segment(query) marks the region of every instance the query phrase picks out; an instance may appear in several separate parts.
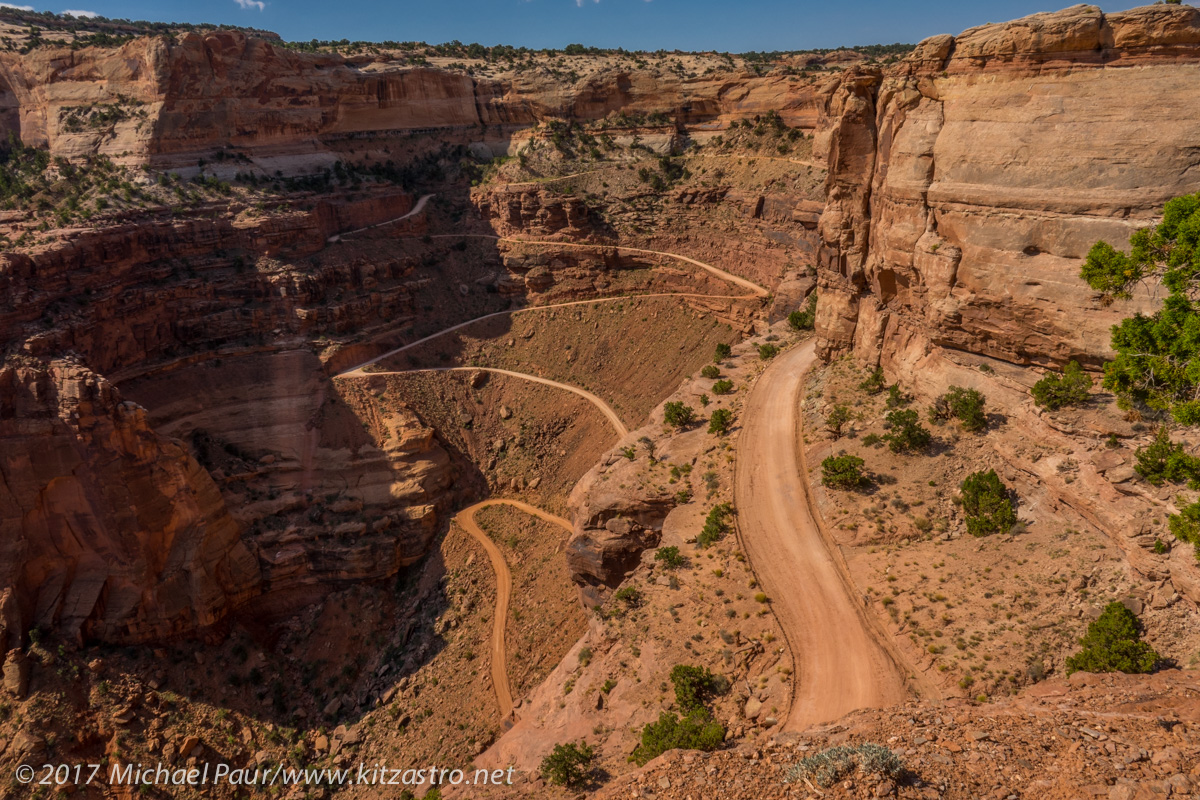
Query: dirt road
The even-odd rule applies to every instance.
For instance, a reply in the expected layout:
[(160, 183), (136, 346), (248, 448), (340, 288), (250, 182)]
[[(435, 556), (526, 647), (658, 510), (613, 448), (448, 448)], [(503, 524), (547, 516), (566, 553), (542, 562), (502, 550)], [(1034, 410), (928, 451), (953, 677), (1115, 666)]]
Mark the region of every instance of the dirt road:
[(575, 306), (628, 301), (638, 299), (674, 297), (683, 298), (716, 299), (747, 299), (758, 297), (757, 293), (746, 295), (712, 295), (696, 293), (652, 293), (646, 294), (615, 295), (614, 296), (520, 308), (491, 313), (456, 324), (389, 351), (348, 369), (340, 374), (345, 375), (355, 373), (370, 365), (455, 331), (463, 329), (482, 321), (494, 318)]
[(784, 729), (795, 730), (831, 721), (855, 709), (902, 703), (908, 695), (903, 667), (861, 605), (836, 548), (824, 538), (810, 511), (798, 450), (800, 443), (799, 409), (805, 372), (815, 359), (814, 341), (781, 353), (755, 384), (743, 413), (735, 485), (738, 525), (744, 548), (786, 634), (795, 660), (792, 707)]
[(465, 508), (454, 517), (454, 521), (481, 543), (488, 555), (496, 576), (497, 594), (494, 612), (491, 651), (491, 675), (501, 715), (508, 716), (514, 707), (508, 675), (506, 651), (506, 626), (512, 590), (512, 579), (510, 570), (499, 548), (478, 525), (475, 520), (475, 514), (481, 509), (495, 505), (507, 505), (538, 517), (570, 532), (573, 528), (570, 522), (521, 501), (502, 499), (488, 499)]
[(452, 367), (419, 369), (387, 372), (365, 372), (361, 366), (340, 374), (335, 377), (368, 377), (393, 374), (405, 374), (419, 372), (483, 372), (496, 373), (553, 387), (568, 391), (586, 399), (598, 408), (611, 423), (620, 440), (629, 434), (628, 429), (614, 410), (604, 400), (592, 393), (579, 387), (527, 374), (498, 368), (480, 367)]
[(581, 249), (600, 249), (619, 250), (634, 253), (663, 256), (681, 261), (701, 268), (720, 278), (745, 288), (754, 295), (760, 297), (767, 297), (770, 293), (766, 288), (707, 263), (683, 255), (667, 252), (610, 244), (575, 243), (554, 241), (530, 240), (484, 234), (439, 234), (430, 238), (481, 238), (517, 244), (540, 245)]
[(368, 230), (389, 225), (403, 220), (421, 213), (429, 200), (436, 195), (432, 194), (426, 194), (421, 197), (410, 211), (402, 216), (372, 225), (328, 237), (327, 243), (335, 243), (346, 237)]

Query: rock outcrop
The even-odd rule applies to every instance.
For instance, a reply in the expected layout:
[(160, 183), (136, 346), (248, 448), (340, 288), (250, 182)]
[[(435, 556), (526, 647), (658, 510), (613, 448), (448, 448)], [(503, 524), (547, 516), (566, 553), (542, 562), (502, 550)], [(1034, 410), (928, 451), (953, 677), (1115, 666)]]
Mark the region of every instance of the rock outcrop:
[(1132, 231), (1151, 222), (1169, 198), (1196, 190), (1199, 87), (1183, 64), (1200, 64), (1200, 9), (1162, 4), (1113, 15), (1084, 5), (927, 40), (895, 70), (854, 68), (828, 92), (818, 147), (829, 159), (828, 206), (822, 218), (821, 307), (817, 326), (825, 354), (850, 349), (877, 359), (908, 330), (933, 346), (961, 350), (1021, 364), (1060, 365), (1071, 359), (1097, 366), (1109, 349), (1109, 326), (1146, 303), (1106, 307), (1078, 277), (1079, 264), (1095, 240), (1124, 243)]
[(1110, 328), (1121, 319), (1160, 303), (1145, 289), (1131, 301), (1108, 305), (1079, 278), (1080, 265), (1097, 239), (1123, 246), (1133, 231), (1153, 223), (1169, 198), (1197, 191), (1200, 86), (1191, 78), (1200, 62), (1200, 9), (1167, 3), (1110, 15), (1086, 5), (928, 40), (894, 70), (852, 69), (829, 91), (819, 144), (829, 164), (828, 204), (820, 224), (818, 343), (827, 359), (848, 350), (929, 398), (953, 384), (980, 389), (1006, 414), (1014, 432), (995, 445), (1013, 468), (1030, 474), (1050, 495), (1105, 531), (1142, 575), (1153, 581), (1171, 580), (1175, 592), (1200, 602), (1194, 566), (1187, 559), (1153, 556), (1145, 543), (1148, 519), (1170, 512), (1163, 498), (1125, 482), (1130, 476), (1088, 468), (1083, 481), (1066, 480), (1054, 471), (1060, 458), (1028, 458), (1018, 440), (1041, 442), (1087, 465), (1101, 457), (1104, 427), (1063, 432), (1029, 401), (1029, 385), (1009, 365), (1059, 367), (1072, 359), (1096, 370), (1110, 355)]
[(76, 637), (121, 641), (159, 639), (212, 626), (229, 611), (261, 590), (261, 572), (254, 552), (241, 540), (241, 532), (212, 480), (180, 444), (153, 432), (143, 408), (125, 400), (107, 380), (76, 364), (58, 360), (47, 367), (5, 367), (0, 371), (0, 596), (7, 598), (4, 625), (10, 645), (30, 626), (52, 627)]
[(0, 54), (0, 125), (17, 131), (27, 144), (47, 145), (54, 154), (76, 159), (99, 152), (125, 163), (184, 169), (219, 151), (249, 152), (260, 169), (268, 172), (310, 169), (331, 164), (340, 155), (327, 144), (356, 134), (460, 129), (465, 141), (489, 141), (503, 151), (512, 132), (547, 118), (598, 119), (616, 110), (634, 113), (672, 112), (685, 124), (716, 124), (777, 110), (788, 124), (813, 127), (821, 104), (812, 84), (787, 77), (729, 72), (687, 79), (665, 71), (605, 69), (564, 89), (562, 78), (543, 73), (504, 79), (477, 79), (463, 73), (334, 55), (300, 53), (242, 32), (218, 31), (207, 34), (185, 33), (174, 42), (165, 37), (139, 38), (115, 49), (41, 47), (28, 54)]

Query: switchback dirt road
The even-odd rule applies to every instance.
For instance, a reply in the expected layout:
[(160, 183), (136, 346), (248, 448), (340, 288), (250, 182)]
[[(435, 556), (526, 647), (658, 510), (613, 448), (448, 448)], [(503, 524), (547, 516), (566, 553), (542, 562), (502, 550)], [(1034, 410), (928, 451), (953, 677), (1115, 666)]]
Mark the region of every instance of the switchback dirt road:
[(483, 546), (489, 557), (496, 577), (497, 593), (493, 619), (493, 630), (491, 648), (491, 674), (498, 705), (502, 717), (509, 715), (514, 707), (508, 675), (506, 652), (506, 626), (512, 589), (511, 573), (500, 549), (480, 527), (475, 520), (475, 514), (484, 508), (495, 505), (507, 505), (536, 516), (571, 532), (573, 527), (568, 521), (520, 501), (504, 499), (488, 499), (465, 508), (454, 517), (454, 521), (464, 529)]
[(799, 408), (806, 371), (815, 359), (815, 343), (810, 341), (780, 354), (754, 385), (742, 415), (743, 427), (739, 442), (735, 489), (738, 525), (744, 548), (786, 634), (795, 660), (792, 705), (784, 729), (797, 730), (832, 721), (855, 709), (896, 705), (908, 698), (904, 668), (862, 606), (834, 544), (825, 540), (810, 510), (799, 454), (800, 440)]
[(573, 393), (589, 401), (603, 413), (614, 429), (619, 439), (623, 439), (629, 433), (628, 429), (612, 407), (595, 394), (576, 386), (528, 374), (498, 368), (482, 367), (449, 367), (377, 372), (365, 372), (362, 366), (340, 374), (335, 377), (369, 377), (422, 372), (484, 372), (500, 374), (557, 388)]

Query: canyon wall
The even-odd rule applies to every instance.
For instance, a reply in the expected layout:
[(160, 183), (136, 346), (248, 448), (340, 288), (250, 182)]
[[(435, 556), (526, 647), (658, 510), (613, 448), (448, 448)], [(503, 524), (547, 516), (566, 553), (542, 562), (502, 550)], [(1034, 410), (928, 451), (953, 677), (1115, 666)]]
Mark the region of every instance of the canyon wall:
[[(1162, 4), (1109, 15), (1087, 5), (927, 40), (893, 70), (853, 69), (828, 90), (817, 146), (828, 160), (827, 205), (820, 222), (818, 345), (826, 360), (848, 351), (927, 400), (955, 385), (981, 390), (1007, 420), (992, 445), (1014, 475), (1025, 475), (1050, 506), (1065, 505), (1109, 536), (1136, 570), (1149, 581), (1170, 582), (1162, 594), (1200, 600), (1194, 559), (1180, 547), (1167, 558), (1153, 556), (1153, 525), (1174, 510), (1172, 493), (1135, 481), (1127, 452), (1106, 451), (1103, 440), (1117, 433), (1116, 416), (1071, 423), (1055, 419), (1033, 404), (1028, 391), (1040, 374), (1028, 366), (1056, 368), (1076, 359), (1094, 372), (1111, 356), (1110, 328), (1135, 312), (1151, 312), (1162, 300), (1147, 286), (1131, 300), (1108, 304), (1078, 277), (1087, 252), (1098, 239), (1126, 249), (1130, 233), (1157, 221), (1168, 199), (1200, 190), (1200, 8)], [(1080, 480), (1062, 476), (1072, 463), (1086, 464)], [(1119, 437), (1141, 441), (1126, 424)]]
[(463, 130), (467, 140), (502, 140), (513, 131), (547, 118), (598, 119), (614, 111), (671, 113), (687, 124), (721, 123), (775, 110), (790, 124), (814, 128), (820, 112), (820, 98), (809, 81), (793, 76), (756, 76), (736, 71), (685, 79), (668, 72), (632, 71), (610, 68), (572, 83), (545, 73), (522, 74), (510, 79), (477, 79), (463, 73), (334, 55), (299, 53), (239, 32), (220, 31), (205, 35), (187, 32), (174, 41), (164, 37), (136, 39), (117, 49), (41, 47), (28, 54), (0, 54), (0, 126), (18, 133), (27, 144), (49, 147), (53, 154), (77, 159), (99, 152), (124, 163), (177, 168), (192, 167), (221, 148), (247, 152), (271, 173), (278, 166), (300, 168), (333, 160), (328, 143), (371, 133)]
[(817, 146), (829, 162), (828, 204), (821, 220), (821, 292), (818, 332), (825, 355), (852, 348), (870, 360), (887, 359), (900, 344), (940, 347), (1020, 364), (1062, 365), (1072, 358), (1096, 368), (1109, 352), (1109, 327), (1133, 311), (1149, 309), (1149, 296), (1106, 307), (1077, 274), (1087, 251), (1100, 238), (1122, 246), (1134, 230), (1151, 223), (1169, 198), (1200, 190), (1200, 118), (1200, 10), (1182, 5), (1155, 5), (1113, 14), (1085, 5), (928, 40), (892, 70), (852, 69), (829, 90)]
[(20, 636), (30, 627), (56, 628), (70, 636), (116, 641), (158, 639), (211, 626), (262, 588), (259, 566), (211, 478), (180, 444), (154, 432), (143, 408), (124, 399), (111, 383), (81, 365), (57, 360), (47, 368), (0, 367), (0, 580), (8, 601), (0, 622), (5, 647), (21, 645)]

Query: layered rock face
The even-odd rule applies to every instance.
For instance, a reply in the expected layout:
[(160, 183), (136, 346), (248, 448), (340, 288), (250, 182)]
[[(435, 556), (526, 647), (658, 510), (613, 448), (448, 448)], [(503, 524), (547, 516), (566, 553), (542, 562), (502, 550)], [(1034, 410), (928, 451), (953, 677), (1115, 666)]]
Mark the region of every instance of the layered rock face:
[(1200, 101), (1200, 9), (1160, 4), (1114, 15), (1086, 5), (926, 41), (895, 71), (853, 69), (829, 93), (818, 145), (829, 161), (828, 206), (822, 218), (822, 304), (817, 327), (826, 354), (851, 348), (876, 359), (914, 336), (928, 344), (1023, 364), (1060, 365), (1071, 359), (1097, 366), (1109, 350), (1109, 327), (1148, 301), (1105, 307), (1077, 275), (1083, 257), (1097, 239), (1123, 244), (1132, 231), (1151, 222), (1168, 199), (1198, 189), (1200, 123), (1193, 112)]
[(560, 79), (545, 75), (481, 81), (464, 74), (328, 55), (302, 54), (238, 32), (222, 31), (204, 35), (189, 33), (172, 42), (165, 38), (140, 38), (118, 49), (41, 47), (27, 55), (0, 55), (0, 124), (18, 133), (27, 144), (48, 146), (54, 154), (74, 158), (102, 152), (126, 163), (182, 168), (222, 148), (251, 150), (259, 166), (271, 172), (278, 166), (334, 160), (326, 144), (363, 132), (473, 129), (468, 138), (504, 140), (514, 130), (547, 118), (598, 119), (613, 111), (671, 113), (687, 124), (715, 123), (778, 110), (787, 123), (812, 128), (818, 119), (821, 100), (810, 85), (792, 78), (730, 74), (692, 78), (610, 69), (565, 87)]
[(261, 590), (262, 576), (255, 554), (245, 543), (214, 482), (180, 444), (153, 431), (143, 408), (125, 400), (109, 382), (80, 365), (58, 360), (47, 368), (6, 366), (0, 370), (0, 555), (0, 631), (13, 646), (28, 627), (56, 628), (76, 637), (120, 641), (140, 641), (204, 629)]
[[(1075, 429), (1035, 408), (1028, 391), (1038, 376), (1023, 366), (1059, 367), (1074, 359), (1095, 370), (1110, 357), (1110, 327), (1136, 311), (1149, 312), (1162, 301), (1145, 290), (1131, 301), (1107, 305), (1078, 277), (1082, 261), (1097, 239), (1123, 247), (1132, 232), (1156, 221), (1168, 199), (1200, 190), (1200, 123), (1194, 114), (1200, 100), (1200, 9), (1162, 4), (1109, 15), (1085, 5), (927, 40), (894, 71), (852, 69), (827, 94), (826, 115), (817, 141), (829, 164), (828, 205), (821, 219), (819, 345), (827, 359), (848, 350), (928, 399), (955, 385), (981, 390), (1009, 421), (992, 446), (1014, 471), (1027, 474), (1052, 505), (1064, 504), (1106, 533), (1145, 578), (1167, 584), (1161, 594), (1200, 600), (1193, 558), (1183, 552), (1162, 560), (1151, 557), (1151, 523), (1172, 512), (1170, 490), (1155, 493), (1136, 482), (1124, 456), (1105, 451), (1100, 442), (1113, 430), (1097, 421)], [(1084, 463), (1083, 480), (1064, 480), (1060, 466)], [(1036, 442), (1054, 456), (1030, 450)]]

